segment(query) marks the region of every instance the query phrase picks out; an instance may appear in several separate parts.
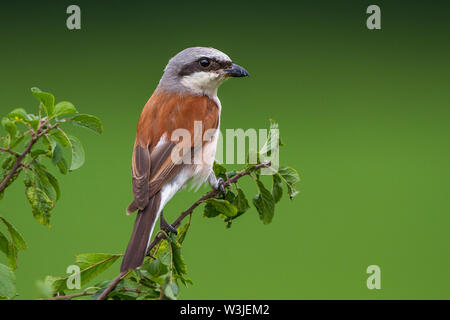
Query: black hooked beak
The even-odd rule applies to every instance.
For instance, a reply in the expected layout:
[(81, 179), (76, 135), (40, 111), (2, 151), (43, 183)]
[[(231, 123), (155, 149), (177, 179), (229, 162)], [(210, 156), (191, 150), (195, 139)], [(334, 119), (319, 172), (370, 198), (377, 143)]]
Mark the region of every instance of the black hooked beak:
[(233, 77), (248, 77), (249, 75), (249, 73), (242, 67), (238, 65), (233, 63), (231, 68), (224, 69), (228, 76)]

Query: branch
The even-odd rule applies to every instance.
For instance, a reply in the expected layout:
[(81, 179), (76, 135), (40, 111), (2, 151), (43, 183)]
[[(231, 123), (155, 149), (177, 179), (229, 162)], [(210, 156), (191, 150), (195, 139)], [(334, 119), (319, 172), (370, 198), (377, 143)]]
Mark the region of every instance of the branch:
[(18, 157), (19, 155), (18, 153), (8, 148), (4, 148), (0, 147), (0, 151), (10, 153), (10, 154), (15, 156)]
[(8, 149), (0, 150), (5, 151), (14, 154), (17, 158), (16, 162), (10, 171), (3, 180), (0, 184), (0, 192), (4, 190), (12, 176), (14, 175), (18, 168), (22, 166), (22, 162), (28, 153), (30, 153), (33, 146), (38, 140), (42, 136), (46, 134), (51, 130), (55, 128), (59, 125), (58, 123), (54, 125), (48, 126), (44, 131), (43, 128), (50, 120), (46, 120), (41, 122), (35, 134), (33, 134), (31, 139), (25, 150), (20, 154), (13, 151)]
[[(215, 197), (219, 192), (218, 190), (212, 190), (200, 198), (195, 202), (185, 211), (180, 214), (180, 215), (172, 224), (173, 227), (176, 228), (180, 225), (183, 219), (194, 211), (194, 209), (200, 205), (203, 202), (208, 199)], [(257, 165), (249, 171), (245, 170), (239, 172), (234, 176), (224, 182), (224, 187), (226, 187), (237, 181), (244, 176), (249, 175), (253, 172), (262, 168), (270, 167), (271, 163), (272, 162), (268, 161)], [(130, 271), (119, 274), (111, 283), (102, 293), (96, 300), (102, 300), (106, 299), (108, 295), (117, 285)], [(158, 233), (148, 247), (146, 254), (149, 255), (150, 251), (164, 238), (164, 234)]]
[(50, 298), (46, 299), (44, 298), (39, 300), (70, 300), (74, 298), (83, 296), (92, 295), (96, 293), (94, 292), (89, 292), (89, 289), (92, 289), (92, 287), (90, 288), (88, 288), (82, 292), (77, 293), (68, 295), (61, 296), (57, 296)]

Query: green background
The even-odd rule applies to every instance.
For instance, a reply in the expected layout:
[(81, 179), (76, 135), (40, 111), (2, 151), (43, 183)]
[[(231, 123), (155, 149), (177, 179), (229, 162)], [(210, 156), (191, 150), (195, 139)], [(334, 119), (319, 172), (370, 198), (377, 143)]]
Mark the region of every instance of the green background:
[[(251, 78), (230, 80), (218, 90), (223, 107), (221, 128), (266, 128), (270, 117), (279, 123), (285, 147), (280, 152), (281, 163), (295, 167), (301, 173), (300, 194), (292, 203), (284, 194), (271, 225), (262, 225), (254, 208), (227, 230), (219, 219), (207, 220), (197, 211), (183, 249), (193, 287), (181, 289), (180, 299), (389, 299), (450, 298), (449, 214), (450, 56), (448, 1), (376, 1), (382, 12), (382, 30), (368, 30), (365, 24), (368, 1), (228, 1), (224, 2), (100, 1), (21, 1), (0, 5), (0, 110), (3, 115), (16, 106), (35, 112), (38, 104), (28, 89), (35, 86), (55, 94), (57, 101), (68, 100), (74, 103), (80, 112), (95, 114), (103, 120), (105, 132), (101, 137), (80, 129), (74, 130), (84, 143), (87, 156), (85, 167), (60, 179), (63, 195), (53, 212), (52, 228), (47, 229), (34, 220), (20, 180), (8, 189), (0, 205), (0, 212), (18, 227), (28, 242), (29, 249), (19, 253), (19, 267), (16, 272), (19, 298), (37, 298), (35, 282), (49, 274), (62, 276), (76, 253), (102, 252), (123, 253), (135, 219), (124, 214), (131, 197), (130, 162), (137, 120), (143, 106), (153, 91), (169, 58), (186, 47), (199, 45), (215, 47), (225, 52), (250, 72)], [(196, 193), (183, 191), (168, 204), (164, 213), (171, 220), (209, 188), (204, 187)], [(74, 2), (82, 8), (82, 30), (72, 32), (66, 28), (66, 7)], [(381, 290), (368, 290), (366, 268), (373, 264), (381, 266)], [(120, 266), (117, 262), (102, 278), (115, 277)], [(248, 197), (257, 192), (251, 183), (243, 183)]]

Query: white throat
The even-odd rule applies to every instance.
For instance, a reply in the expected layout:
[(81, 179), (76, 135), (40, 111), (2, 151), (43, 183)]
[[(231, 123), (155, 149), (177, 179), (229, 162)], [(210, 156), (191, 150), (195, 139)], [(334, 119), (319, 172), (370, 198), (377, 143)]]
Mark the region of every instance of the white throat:
[(208, 96), (213, 99), (217, 97), (217, 90), (220, 85), (225, 79), (223, 75), (213, 72), (206, 72), (203, 71), (199, 72), (195, 72), (189, 75), (185, 76), (181, 79), (181, 84), (191, 90), (197, 94), (203, 94)]

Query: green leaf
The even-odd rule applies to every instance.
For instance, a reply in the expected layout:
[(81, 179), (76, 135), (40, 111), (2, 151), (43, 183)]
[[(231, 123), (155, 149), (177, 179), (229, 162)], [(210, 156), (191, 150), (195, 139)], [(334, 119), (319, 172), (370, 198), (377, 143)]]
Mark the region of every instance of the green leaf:
[(16, 296), (16, 281), (14, 272), (7, 266), (2, 264), (0, 264), (0, 297), (10, 299)]
[(27, 112), (22, 108), (17, 108), (13, 110), (8, 114), (9, 119), (18, 121), (23, 121), (27, 122), (31, 119), (28, 116)]
[(203, 215), (203, 217), (210, 218), (212, 218), (217, 216), (221, 213), (214, 208), (216, 207), (211, 204), (207, 203), (206, 204), (204, 208)]
[(8, 134), (11, 138), (15, 137), (17, 131), (17, 127), (15, 123), (8, 118), (6, 117), (4, 117), (1, 122), (2, 125)]
[(10, 149), (12, 149), (14, 148), (22, 142), (26, 137), (26, 135), (22, 134), (17, 134), (16, 136), (11, 138)]
[(66, 101), (62, 101), (58, 103), (55, 105), (54, 115), (57, 116), (68, 114), (73, 114), (77, 112), (76, 108), (75, 107), (71, 102)]
[(220, 199), (212, 198), (205, 200), (206, 204), (204, 214), (205, 217), (209, 217), (210, 212), (213, 212), (212, 207), (218, 214), (222, 214), (228, 217), (234, 217), (237, 213), (238, 211), (235, 205), (234, 207), (229, 201)]
[(65, 158), (62, 158), (60, 162), (57, 163), (58, 168), (60, 172), (61, 173), (65, 175), (65, 173), (66, 175), (68, 170), (67, 167), (68, 169), (67, 160), (66, 162)]
[(70, 145), (70, 143), (69, 139), (63, 130), (59, 128), (56, 129), (58, 130), (54, 130), (50, 133), (50, 137), (55, 139), (62, 147), (66, 147)]
[(225, 167), (215, 161), (214, 161), (213, 165), (213, 169), (214, 173), (217, 178), (223, 178), (221, 179), (227, 180), (227, 177), (226, 172), (227, 172)]
[(24, 250), (27, 249), (27, 245), (24, 239), (17, 229), (6, 220), (5, 218), (1, 217), (0, 218), (0, 219), (6, 226), (11, 236), (11, 238), (15, 246), (16, 247), (20, 250)]
[(54, 190), (56, 193), (56, 200), (60, 200), (59, 199), (61, 195), (61, 192), (58, 180), (49, 172), (45, 170), (45, 174), (46, 174), (48, 180), (52, 186)]
[(73, 123), (87, 128), (92, 130), (100, 135), (103, 131), (103, 127), (101, 121), (96, 117), (91, 115), (83, 114), (79, 114), (70, 119)]
[(49, 179), (47, 173), (45, 166), (42, 165), (37, 162), (33, 162), (32, 165), (35, 174), (37, 179), (36, 179), (35, 183), (37, 188), (43, 190), (50, 200), (55, 201), (57, 198), (57, 193)]
[(46, 281), (39, 280), (37, 281), (36, 282), (36, 286), (38, 293), (39, 298), (42, 298), (47, 299), (52, 297), (53, 295), (53, 288), (50, 284), (45, 282)]
[(54, 206), (54, 202), (49, 198), (45, 192), (36, 186), (36, 182), (34, 178), (29, 171), (26, 171), (26, 175), (24, 181), (26, 188), (25, 192), (28, 200), (32, 208), (33, 215), (42, 225), (50, 227), (49, 223), (50, 217), (50, 212)]
[(176, 300), (177, 298), (178, 293), (178, 289), (177, 285), (173, 283), (169, 283), (165, 288), (164, 291), (164, 295), (168, 298), (172, 300)]
[(17, 263), (18, 251), (17, 249), (12, 242), (9, 242), (8, 245), (8, 252), (7, 257), (9, 265), (12, 270), (14, 270), (16, 269), (18, 265)]
[(240, 215), (246, 212), (249, 208), (250, 207), (247, 199), (244, 193), (241, 189), (237, 187), (237, 192), (238, 192), (236, 200), (237, 200), (236, 205), (238, 210), (238, 214)]
[(31, 153), (32, 158), (36, 158), (41, 155), (49, 156), (49, 151), (47, 150), (40, 149), (35, 149), (37, 150), (33, 150)]
[(257, 185), (259, 192), (253, 199), (253, 203), (257, 210), (259, 214), (261, 221), (265, 224), (269, 224), (272, 220), (274, 214), (274, 210), (275, 202), (271, 193), (265, 188), (263, 184), (260, 180), (256, 180)]
[(39, 221), (42, 225), (50, 227), (50, 212), (54, 206), (54, 202), (47, 196), (45, 192), (38, 188), (34, 187), (30, 187), (26, 189), (26, 195), (28, 200), (32, 207), (33, 216)]
[(171, 243), (173, 261), (173, 265), (178, 275), (183, 275), (187, 273), (187, 268), (183, 258), (181, 254), (181, 246), (176, 240), (174, 236), (172, 234)]
[(13, 243), (4, 235), (0, 232), (0, 249), (6, 256), (8, 260), (11, 269), (14, 270), (17, 268), (17, 249), (15, 248)]
[(47, 116), (51, 117), (54, 113), (54, 105), (55, 99), (53, 95), (49, 93), (45, 92), (43, 92), (38, 88), (34, 87), (32, 88), (31, 89), (32, 93), (41, 103), (47, 115)]
[[(79, 264), (81, 270), (80, 274), (81, 286), (83, 286), (100, 274), (106, 270), (122, 255), (118, 254), (101, 254), (95, 253), (93, 254), (81, 254), (76, 256), (76, 262), (78, 266)], [(52, 286), (55, 292), (60, 292), (73, 289), (67, 288), (67, 280), (70, 276), (65, 277), (61, 277), (47, 276), (44, 282)]]
[(52, 162), (55, 166), (58, 162), (60, 162), (63, 156), (63, 152), (62, 148), (60, 144), (56, 142), (54, 142), (54, 145), (52, 149)]
[(182, 226), (178, 228), (177, 232), (178, 236), (178, 241), (181, 245), (184, 242), (185, 238), (190, 226), (190, 221), (188, 222)]
[(87, 254), (79, 254), (75, 255), (75, 262), (80, 268), (81, 269), (85, 269), (91, 266), (100, 262), (102, 262), (118, 255), (103, 253), (89, 253)]
[(75, 170), (79, 168), (84, 164), (85, 160), (85, 153), (82, 145), (80, 141), (76, 137), (69, 135), (67, 135), (69, 139), (72, 153), (72, 160), (71, 165), (69, 170), (71, 171)]
[(2, 251), (7, 257), (9, 252), (8, 248), (10, 244), (10, 242), (8, 238), (2, 233), (0, 231), (0, 251)]
[(146, 270), (155, 278), (157, 278), (168, 273), (169, 269), (167, 265), (163, 264), (160, 259), (156, 259), (151, 262), (147, 264), (144, 264), (143, 267)]
[(274, 199), (275, 203), (279, 202), (282, 197), (282, 193), (283, 193), (281, 177), (278, 173), (277, 173), (273, 175), (272, 195)]
[(33, 119), (29, 122), (34, 131), (37, 131), (38, 126), (39, 128), (40, 120), (38, 119)]
[(288, 193), (291, 199), (296, 196), (299, 192), (300, 191), (296, 190), (295, 184), (299, 182), (300, 180), (299, 176), (296, 170), (291, 167), (280, 167), (278, 171), (278, 173), (282, 179), (286, 184), (287, 185)]

